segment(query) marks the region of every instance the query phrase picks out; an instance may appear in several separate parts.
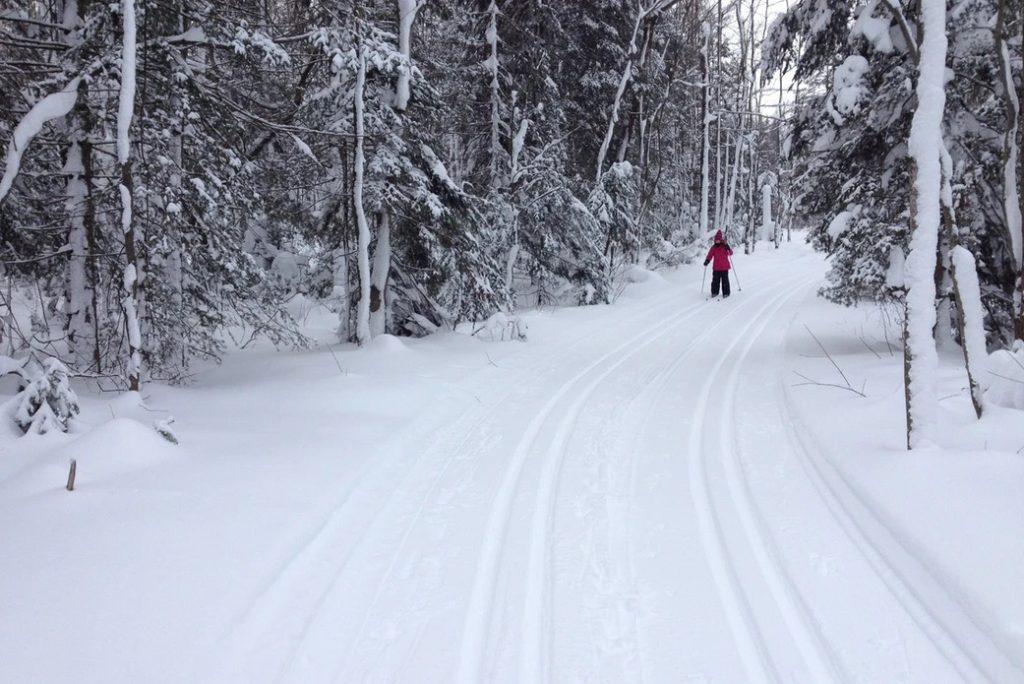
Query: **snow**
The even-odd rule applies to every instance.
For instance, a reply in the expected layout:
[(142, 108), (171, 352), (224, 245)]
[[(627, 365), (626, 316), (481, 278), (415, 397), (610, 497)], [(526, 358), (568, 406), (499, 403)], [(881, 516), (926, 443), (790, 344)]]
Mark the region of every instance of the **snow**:
[(510, 178), (514, 181), (517, 179), (519, 170), (519, 157), (523, 148), (530, 121), (528, 118), (523, 118), (520, 123), (519, 127), (512, 141), (511, 168)]
[(48, 95), (34, 105), (17, 125), (9, 142), (4, 175), (0, 180), (0, 203), (6, 197), (19, 171), (22, 157), (27, 146), (47, 122), (67, 115), (73, 108), (77, 100), (80, 78), (75, 77), (61, 91)]
[(406, 62), (400, 66), (396, 89), (395, 106), (400, 111), (405, 111), (410, 97), (410, 85), (412, 72), (411, 55), (411, 33), (416, 14), (419, 8), (419, 0), (397, 0), (399, 15), (399, 50)]
[(936, 322), (934, 270), (940, 225), (941, 166), (940, 153), (943, 146), (942, 123), (945, 100), (945, 60), (947, 41), (945, 33), (945, 0), (923, 0), (922, 7), (924, 29), (917, 87), (917, 105), (912, 124), (908, 150), (917, 167), (915, 180), (916, 204), (913, 208), (916, 220), (905, 268), (907, 287), (907, 336), (908, 352), (913, 361), (909, 369), (908, 406), (910, 427), (909, 442), (911, 447), (924, 446), (934, 433), (938, 419), (936, 385), (937, 354), (932, 332)]
[(308, 144), (301, 139), (296, 134), (291, 134), (291, 138), (301, 153), (316, 163), (320, 163), (316, 156)]
[(839, 238), (849, 227), (852, 221), (859, 217), (861, 210), (860, 205), (854, 205), (848, 209), (838, 213), (829, 224), (827, 231), (828, 235), (834, 240)]
[(166, 37), (164, 40), (171, 43), (185, 42), (186, 43), (205, 43), (208, 39), (206, 34), (202, 27), (194, 26), (181, 33), (176, 35)]
[(370, 231), (363, 202), (365, 161), (364, 140), (364, 91), (366, 79), (366, 56), (364, 46), (359, 46), (357, 53), (357, 69), (354, 93), (355, 141), (353, 198), (358, 227), (357, 250), (357, 261), (359, 277), (359, 299), (357, 304), (356, 335), (361, 346), (368, 343), (371, 337), (370, 324), (370, 268), (369, 257)]
[(836, 68), (833, 78), (833, 100), (835, 109), (831, 113), (837, 125), (843, 125), (847, 116), (859, 113), (860, 109), (860, 102), (865, 92), (864, 76), (869, 70), (868, 61), (861, 55), (851, 55), (846, 58), (840, 66)]
[(851, 37), (862, 36), (879, 52), (888, 53), (892, 51), (894, 47), (890, 33), (890, 20), (886, 17), (874, 16), (879, 4), (879, 0), (871, 0), (861, 10), (851, 30)]
[[(1008, 101), (1008, 108), (1014, 112), (1014, 125), (1005, 132), (1005, 141), (1006, 152), (1003, 167), (1004, 209), (1014, 257), (1018, 269), (1024, 268), (1024, 218), (1022, 220), (1021, 199), (1018, 195), (1018, 172), (1020, 151), (1017, 142), (1017, 132), (1020, 125), (1021, 105), (1013, 81), (1010, 54), (1005, 40), (999, 42), (1001, 62), (1003, 66), (1001, 71), (1004, 81), (1002, 85), (1003, 95)], [(3, 194), (0, 190), (0, 199)]]
[(121, 80), (119, 95), (119, 105), (117, 121), (117, 148), (118, 162), (123, 165), (128, 161), (130, 150), (129, 130), (133, 115), (136, 84), (136, 33), (134, 0), (124, 0), (122, 5), (123, 21)]
[(988, 376), (982, 380), (988, 385), (985, 395), (987, 404), (1020, 410), (1024, 410), (1024, 346), (1019, 345), (1012, 350), (998, 349), (988, 357)]
[(890, 248), (890, 251), (885, 282), (888, 287), (895, 289), (901, 289), (906, 287), (906, 281), (905, 264), (906, 258), (903, 249), (899, 246), (895, 245)]
[[(219, 682), (456, 681), (460, 672), (472, 681), (774, 681), (849, 681), (884, 682), (1023, 681), (1024, 598), (1017, 589), (1024, 556), (1020, 413), (997, 406), (975, 421), (959, 363), (945, 356), (938, 374), (943, 416), (931, 450), (903, 450), (902, 365), (891, 324), (873, 308), (839, 308), (814, 296), (826, 271), (822, 257), (796, 241), (738, 261), (748, 288), (726, 302), (706, 303), (699, 292), (700, 264), (654, 274), (638, 269), (616, 305), (521, 312), (526, 343), (449, 332), (415, 340), (379, 335), (362, 348), (335, 342), (336, 313), (315, 308), (305, 320), (319, 348), (279, 353), (257, 344), (199, 372), (191, 387), (147, 386), (146, 396), (105, 394), (80, 386), (81, 425), (74, 433), (28, 436), (0, 430), (0, 672), (4, 681), (215, 681)], [(843, 382), (808, 328), (866, 398), (822, 383)], [(154, 430), (172, 416), (178, 446)], [(75, 492), (63, 490), (72, 457), (79, 469)], [(511, 322), (506, 316), (488, 322), (494, 333)]]

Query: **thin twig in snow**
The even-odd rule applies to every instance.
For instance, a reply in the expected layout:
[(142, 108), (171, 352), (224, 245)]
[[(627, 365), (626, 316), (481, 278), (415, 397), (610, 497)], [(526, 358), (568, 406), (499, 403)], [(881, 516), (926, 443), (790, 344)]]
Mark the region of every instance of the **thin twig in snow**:
[(346, 375), (346, 371), (343, 368), (333, 349), (332, 345), (327, 345), (327, 347), (339, 370), (339, 371), (343, 376)]
[(863, 337), (859, 336), (858, 338), (869, 351), (874, 354), (876, 358), (881, 359), (881, 357), (867, 342)]
[(852, 388), (850, 381), (837, 363), (821, 342), (805, 323), (804, 327), (815, 341), (831, 363), (834, 366), (848, 386)]
[(843, 385), (832, 383), (828, 383), (816, 381), (796, 371), (793, 371), (797, 376), (807, 381), (806, 382), (793, 385), (795, 387), (813, 385), (815, 386), (830, 387), (836, 388), (852, 392), (866, 398), (866, 394), (862, 391), (847, 385)]

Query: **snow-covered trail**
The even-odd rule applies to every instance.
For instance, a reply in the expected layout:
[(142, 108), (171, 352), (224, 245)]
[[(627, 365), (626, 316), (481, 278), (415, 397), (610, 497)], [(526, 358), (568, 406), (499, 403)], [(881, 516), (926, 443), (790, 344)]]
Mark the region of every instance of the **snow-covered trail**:
[[(248, 606), (215, 655), (215, 672), (252, 681), (668, 681), (688, 672), (695, 681), (825, 682), (880, 677), (936, 681), (983, 680), (967, 658), (948, 653), (906, 609), (843, 531), (817, 489), (807, 487), (804, 472), (794, 468), (774, 487), (761, 492), (747, 471), (777, 460), (792, 461), (793, 444), (783, 422), (750, 407), (779, 396), (786, 315), (816, 288), (820, 268), (814, 256), (766, 256), (764, 263), (748, 260), (749, 277), (760, 286), (719, 303), (679, 291), (627, 313), (615, 328), (591, 334), (587, 344), (549, 356), (517, 359), (517, 386), (448, 424), (424, 425), (423, 449), (402, 473), (385, 462), (363, 476)], [(800, 566), (823, 555), (843, 558), (844, 572), (827, 583), (838, 597), (821, 612), (819, 598), (805, 594)], [(799, 494), (800, 540), (775, 527), (794, 493)], [(900, 635), (898, 650), (877, 636), (891, 629)], [(872, 613), (849, 620), (867, 604)], [(839, 547), (826, 553), (818, 543)]]
[[(696, 291), (695, 268), (617, 307), (558, 312), (559, 327), (536, 315), (530, 343), (493, 346), (483, 364), (468, 361), (482, 346), (471, 343), (432, 367), (396, 341), (343, 355), (297, 356), (293, 367), (252, 377), (252, 364), (218, 370), (224, 401), (192, 402), (193, 390), (168, 391), (157, 399), (173, 406), (187, 426), (210, 422), (209, 430), (184, 437), (206, 441), (206, 453), (109, 486), (83, 487), (73, 521), (37, 496), (1, 509), (26, 570), (12, 563), (0, 606), (63, 601), (73, 623), (104, 610), (97, 633), (57, 642), (68, 664), (45, 660), (43, 624), (0, 631), (0, 662), (18, 662), (9, 672), (43, 681), (78, 681), (72, 662), (86, 661), (96, 681), (325, 682), (401, 681), (432, 682), (1020, 682), (1021, 672), (905, 552), (893, 548), (822, 453), (791, 403), (785, 342), (792, 318), (814, 295), (823, 271), (820, 257), (793, 245), (738, 260), (746, 290), (725, 301), (707, 301)], [(55, 587), (77, 577), (74, 558), (104, 553), (110, 570), (81, 577), (82, 589), (68, 597), (47, 593), (36, 577), (44, 566)], [(50, 520), (70, 563), (49, 565), (26, 531)], [(100, 643), (121, 654), (104, 657)]]

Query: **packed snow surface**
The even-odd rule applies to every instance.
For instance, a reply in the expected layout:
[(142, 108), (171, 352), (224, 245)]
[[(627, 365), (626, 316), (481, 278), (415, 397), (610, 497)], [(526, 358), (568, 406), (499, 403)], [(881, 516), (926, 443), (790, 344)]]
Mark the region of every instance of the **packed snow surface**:
[[(1023, 428), (1018, 411), (994, 405), (976, 422), (956, 356), (943, 357), (938, 374), (941, 419), (933, 448), (909, 453), (903, 449), (902, 361), (892, 322), (871, 308), (842, 309), (815, 297), (826, 266), (804, 245), (795, 243), (734, 258), (746, 289), (721, 302), (700, 294), (700, 263), (633, 280), (615, 305), (521, 313), (518, 324), (528, 340), (486, 342), (469, 334), (440, 333), (418, 341), (381, 336), (361, 350), (346, 344), (281, 354), (262, 347), (235, 353), (182, 389), (150, 385), (140, 399), (79, 391), (83, 420), (70, 435), (22, 436), (10, 427), (0, 435), (0, 682), (922, 682), (1024, 682), (1024, 595), (1018, 590), (1024, 561)], [(296, 312), (326, 342), (336, 318), (315, 308)], [(180, 444), (174, 447), (151, 428), (171, 415)], [(79, 463), (75, 492), (64, 489), (70, 459)]]

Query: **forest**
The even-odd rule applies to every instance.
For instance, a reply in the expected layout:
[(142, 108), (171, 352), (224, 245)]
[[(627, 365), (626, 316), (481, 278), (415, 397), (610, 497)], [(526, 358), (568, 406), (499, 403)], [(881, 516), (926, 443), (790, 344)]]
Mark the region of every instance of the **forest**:
[[(375, 335), (419, 336), (513, 314), (522, 307), (613, 302), (635, 265), (652, 268), (690, 262), (710, 234), (719, 229), (748, 253), (804, 229), (830, 265), (823, 297), (848, 305), (878, 304), (900, 325), (906, 314), (916, 166), (910, 139), (924, 44), (924, 1), (591, 0), (491, 0), (299, 1), (131, 0), (6, 0), (0, 15), (0, 145), (7, 149), (0, 191), (1, 339), (10, 367), (95, 380), (103, 389), (138, 388), (143, 381), (188, 382), (197, 361), (218, 361), (226, 351), (264, 337), (285, 348), (309, 342), (288, 303), (315, 300), (338, 314), (338, 340), (364, 344)], [(1008, 0), (957, 0), (944, 21), (944, 107), (941, 111), (942, 227), (934, 239), (934, 293), (922, 295), (935, 309), (935, 344), (969, 339), (973, 312), (991, 351), (1024, 339), (1021, 269), (1021, 8)], [(976, 295), (954, 277), (959, 263), (977, 274)]]
[(1024, 683), (1024, 247), (1023, 2), (999, 0), (0, 0), (0, 682), (428, 683), (675, 682)]

